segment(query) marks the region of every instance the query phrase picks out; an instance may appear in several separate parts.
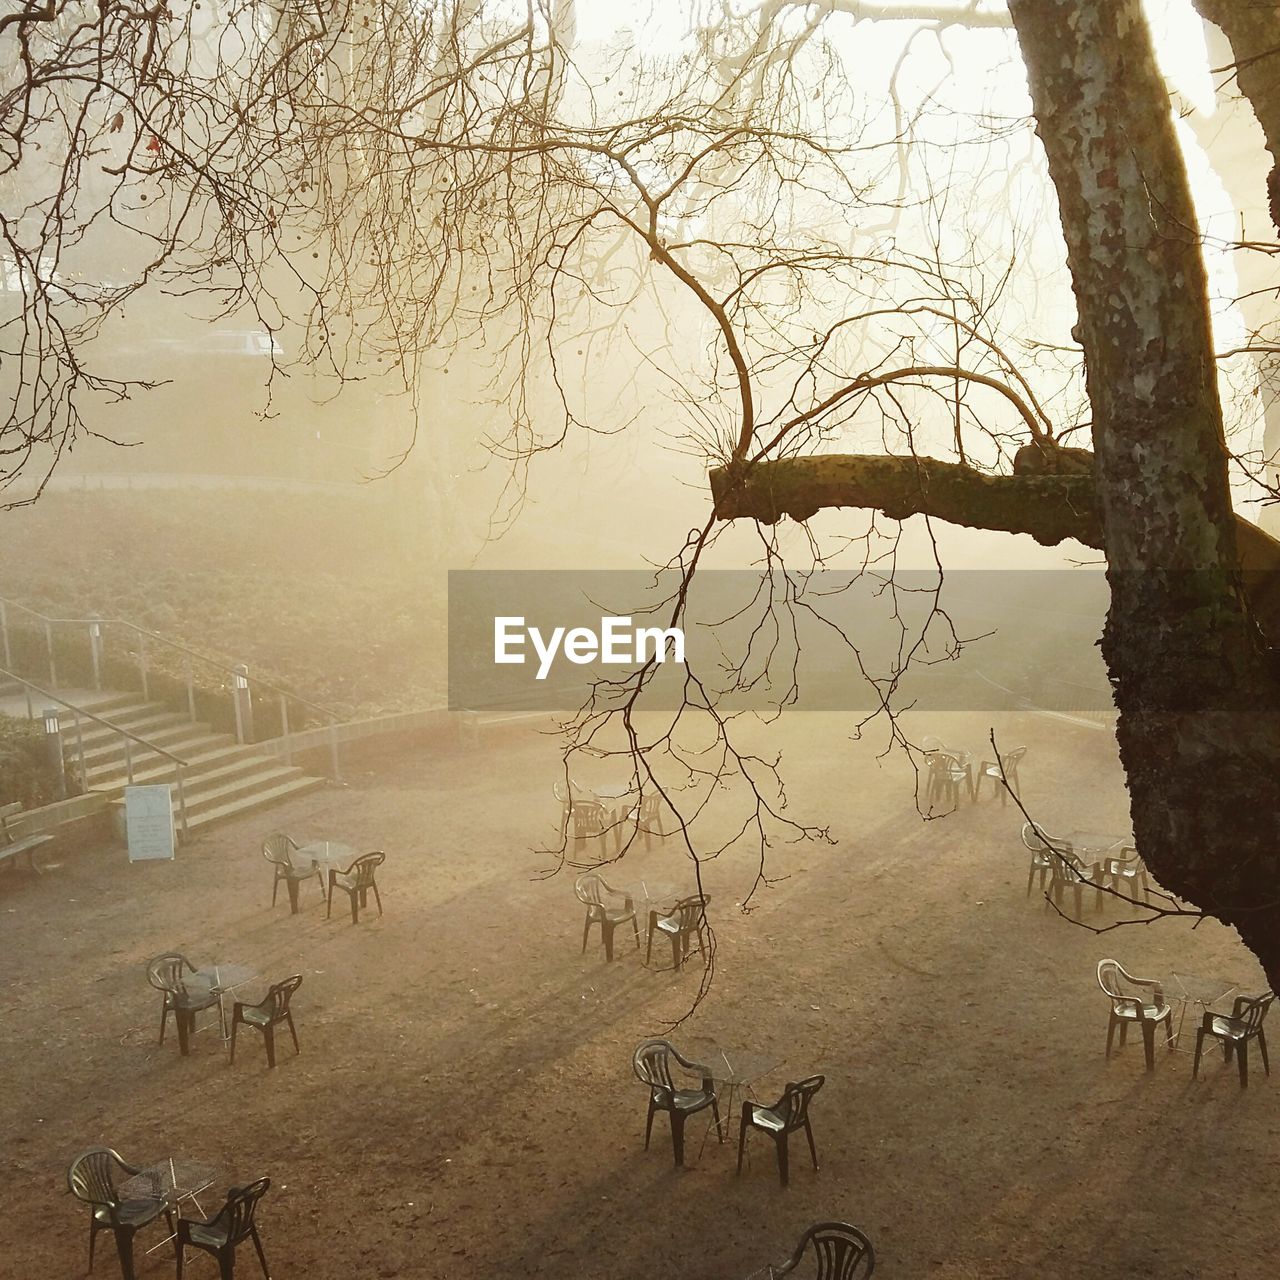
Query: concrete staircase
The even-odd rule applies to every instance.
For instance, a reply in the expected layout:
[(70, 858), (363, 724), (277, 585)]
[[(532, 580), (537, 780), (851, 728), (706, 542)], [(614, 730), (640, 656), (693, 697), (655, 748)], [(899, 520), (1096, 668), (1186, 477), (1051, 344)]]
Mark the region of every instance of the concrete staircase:
[[(143, 701), (138, 694), (106, 692), (68, 695), (78, 706), (174, 754), (187, 763), (183, 772), (188, 831), (194, 830), (324, 786), (324, 780), (236, 742), (232, 736), (213, 732), (208, 724), (195, 723), (161, 703)], [(121, 805), (128, 780), (124, 740), (108, 727), (82, 717), (78, 742), (73, 712), (64, 708), (60, 716), (65, 753), (73, 777), (79, 770), (81, 742), (88, 790), (104, 793)], [(174, 763), (137, 743), (129, 743), (135, 784), (174, 782)]]

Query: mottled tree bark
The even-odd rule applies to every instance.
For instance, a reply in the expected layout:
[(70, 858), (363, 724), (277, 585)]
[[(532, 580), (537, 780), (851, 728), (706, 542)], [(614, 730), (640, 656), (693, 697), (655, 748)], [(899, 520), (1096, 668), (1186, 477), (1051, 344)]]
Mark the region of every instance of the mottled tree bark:
[(1205, 276), (1188, 185), (1139, 0), (1011, 0), (1036, 116), (1059, 201), (1086, 360), (1101, 510), (1112, 602), (1102, 642), (1119, 709), (1118, 732), (1138, 846), (1163, 885), (1237, 928), (1276, 984), (1280, 971), (1280, 677), (1242, 588), (1210, 329)]

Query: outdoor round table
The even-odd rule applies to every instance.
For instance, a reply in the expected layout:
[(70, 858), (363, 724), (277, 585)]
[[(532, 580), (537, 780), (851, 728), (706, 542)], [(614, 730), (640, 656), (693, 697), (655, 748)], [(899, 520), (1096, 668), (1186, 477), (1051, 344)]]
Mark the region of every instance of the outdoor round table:
[(670, 882), (640, 879), (623, 885), (621, 891), (629, 896), (637, 910), (637, 916), (643, 915), (647, 923), (650, 912), (656, 909), (660, 914), (666, 914), (661, 908), (673, 905), (683, 894), (679, 886)]
[(621, 801), (635, 794), (637, 789), (633, 784), (609, 784), (601, 786), (588, 788), (590, 794), (603, 802), (616, 802)]
[[(218, 1174), (213, 1166), (181, 1156), (171, 1156), (166, 1159), (146, 1167), (120, 1184), (118, 1190), (122, 1199), (138, 1199), (161, 1200), (172, 1210), (178, 1209), (180, 1200), (190, 1199), (201, 1216), (207, 1216), (197, 1196), (214, 1184)], [(150, 1254), (174, 1239), (173, 1233), (145, 1251)]]
[[(736, 1102), (744, 1094), (754, 1095), (753, 1084), (781, 1067), (784, 1061), (779, 1055), (761, 1051), (727, 1049), (714, 1042), (699, 1042), (695, 1040), (690, 1044), (687, 1055), (689, 1059), (708, 1071), (714, 1083), (726, 1088), (721, 1122), (731, 1124)], [(705, 1147), (706, 1133), (701, 1146)]]
[(359, 855), (355, 848), (342, 842), (322, 840), (306, 844), (295, 851), (293, 857), (299, 859), (309, 859), (314, 867), (323, 871), (324, 875), (326, 901), (329, 893), (328, 872), (332, 870), (344, 871)]
[(1078, 856), (1088, 853), (1107, 853), (1121, 846), (1133, 844), (1133, 836), (1084, 830), (1076, 830), (1067, 833), (1062, 839), (1071, 845), (1073, 850)]
[(1184, 1049), (1181, 1042), (1187, 1007), (1193, 1004), (1207, 1011), (1240, 988), (1240, 984), (1229, 979), (1171, 972), (1164, 986), (1165, 997), (1179, 1003), (1178, 1020), (1173, 1039), (1175, 1049), (1189, 1053), (1194, 1052), (1194, 1048)]
[(256, 970), (241, 964), (216, 962), (202, 967), (184, 979), (184, 984), (190, 989), (202, 988), (218, 996), (220, 1016), (220, 1033), (224, 1042), (229, 1041), (225, 1004), (225, 996), (258, 976)]

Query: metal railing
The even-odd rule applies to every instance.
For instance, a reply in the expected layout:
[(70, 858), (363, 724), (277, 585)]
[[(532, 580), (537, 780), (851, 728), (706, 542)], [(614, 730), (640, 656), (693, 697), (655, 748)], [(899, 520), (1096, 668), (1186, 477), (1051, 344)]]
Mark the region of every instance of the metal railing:
[(178, 806), (180, 838), (185, 839), (188, 832), (184, 772), (189, 763), (164, 747), (39, 685), (8, 669), (0, 668), (0, 679), (7, 679), (22, 685), (25, 691), (28, 719), (38, 719), (32, 699), (33, 692), (46, 701), (72, 712), (79, 780), (82, 792), (90, 791), (82, 719), (104, 727), (121, 738), (127, 783), (133, 784), (135, 776), (135, 744), (143, 750), (155, 753), (173, 764)]
[(287, 763), (292, 761), (289, 705), (305, 708), (328, 726), (332, 778), (336, 781), (341, 777), (338, 727), (343, 718), (331, 709), (250, 674), (245, 664), (230, 665), (184, 644), (126, 620), (100, 618), (53, 618), (11, 599), (0, 597), (0, 649), (6, 669), (14, 667), (10, 612), (15, 610), (32, 621), (32, 629), (43, 635), (43, 659), (51, 688), (59, 687), (54, 629), (64, 634), (69, 629), (86, 640), (93, 688), (101, 691), (107, 648), (107, 629), (117, 629), (132, 638), (134, 647), (124, 646), (124, 652), (135, 661), (143, 701), (151, 701), (152, 649), (162, 649), (180, 656), (176, 664), (181, 668), (185, 682), (187, 713), (192, 722), (199, 722), (196, 710), (197, 687), (194, 674), (197, 664), (217, 672), (230, 693), (237, 742), (244, 746), (257, 741), (254, 732), (254, 694), (260, 703), (274, 701), (277, 707)]

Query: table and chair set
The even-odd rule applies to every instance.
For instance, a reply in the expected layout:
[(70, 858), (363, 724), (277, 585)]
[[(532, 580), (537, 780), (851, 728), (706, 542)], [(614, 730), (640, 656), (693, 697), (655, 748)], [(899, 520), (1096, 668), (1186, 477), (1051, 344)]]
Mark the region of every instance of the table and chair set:
[[(713, 1128), (719, 1144), (725, 1142), (725, 1118), (733, 1118), (735, 1098), (740, 1102), (736, 1174), (741, 1177), (750, 1134), (757, 1131), (773, 1141), (780, 1183), (784, 1188), (790, 1184), (789, 1138), (804, 1133), (815, 1172), (820, 1169), (810, 1113), (812, 1102), (826, 1081), (822, 1074), (787, 1082), (776, 1100), (761, 1103), (752, 1086), (783, 1066), (783, 1059), (766, 1053), (731, 1050), (714, 1043), (700, 1044), (693, 1057), (684, 1055), (669, 1039), (651, 1038), (638, 1045), (632, 1056), (633, 1071), (649, 1095), (643, 1148), (649, 1149), (655, 1117), (662, 1112), (668, 1115), (675, 1167), (684, 1167), (685, 1129), (689, 1118), (710, 1110), (711, 1118), (704, 1133), (699, 1157)], [(748, 1280), (766, 1280), (792, 1273), (810, 1253), (820, 1280), (849, 1280), (872, 1275), (875, 1254), (868, 1237), (849, 1223), (823, 1222), (808, 1228), (790, 1257), (752, 1273)], [(720, 1100), (725, 1102), (727, 1117), (721, 1117)]]
[(316, 878), (327, 906), (326, 919), (331, 917), (335, 893), (339, 890), (348, 896), (353, 923), (358, 923), (360, 910), (368, 907), (368, 896), (372, 892), (380, 917), (383, 912), (376, 880), (377, 869), (385, 862), (386, 856), (382, 850), (359, 854), (354, 847), (341, 842), (322, 840), (300, 845), (286, 833), (276, 832), (266, 838), (262, 846), (263, 857), (273, 866), (272, 908), (276, 905), (280, 883), (285, 883), (292, 915), (300, 912), (299, 893), (302, 884)]
[(1053, 836), (1035, 824), (1028, 822), (1022, 826), (1021, 839), (1030, 856), (1026, 892), (1029, 897), (1037, 877), (1047, 910), (1051, 902), (1061, 909), (1066, 894), (1070, 892), (1077, 918), (1082, 914), (1084, 893), (1093, 891), (1095, 913), (1102, 911), (1107, 897), (1116, 895), (1133, 903), (1149, 903), (1152, 890), (1150, 874), (1135, 847), (1132, 834), (1074, 829), (1061, 836)]
[(992, 793), (998, 793), (1003, 805), (1007, 804), (1009, 789), (1017, 796), (1019, 789), (1019, 769), (1027, 751), (1025, 744), (1014, 747), (1007, 752), (998, 753), (988, 746), (984, 757), (965, 748), (950, 746), (934, 735), (921, 740), (920, 749), (925, 767), (925, 804), (931, 810), (938, 806), (957, 807), (963, 794), (975, 803), (981, 796), (984, 782), (989, 782)]
[[(1110, 1005), (1105, 1056), (1110, 1059), (1117, 1030), (1119, 1046), (1123, 1048), (1129, 1027), (1136, 1027), (1142, 1036), (1147, 1071), (1155, 1070), (1157, 1032), (1162, 1033), (1166, 1049), (1193, 1055), (1192, 1078), (1198, 1079), (1206, 1041), (1222, 1047), (1225, 1062), (1236, 1061), (1241, 1089), (1248, 1086), (1250, 1045), (1255, 1043), (1265, 1074), (1270, 1075), (1264, 1021), (1275, 996), (1269, 989), (1253, 995), (1240, 993), (1240, 985), (1232, 980), (1173, 972), (1165, 980), (1133, 976), (1113, 958), (1105, 958), (1097, 964), (1097, 980)], [(1193, 1050), (1182, 1044), (1190, 1029), (1186, 1022), (1189, 1009), (1200, 1010)], [(1229, 1013), (1220, 1006), (1234, 995)]]
[(655, 791), (642, 791), (633, 781), (622, 781), (587, 787), (572, 779), (553, 783), (552, 793), (559, 806), (559, 828), (563, 842), (572, 839), (575, 853), (594, 841), (604, 857), (611, 841), (616, 852), (627, 841), (643, 837), (646, 849), (652, 848), (654, 841), (664, 842), (668, 834), (662, 797)]
[[(176, 1155), (147, 1166), (132, 1166), (110, 1147), (94, 1147), (74, 1157), (67, 1171), (67, 1191), (89, 1208), (89, 1271), (93, 1269), (95, 1245), (98, 1232), (110, 1231), (115, 1242), (123, 1280), (135, 1280), (134, 1236), (163, 1216), (169, 1233), (145, 1251), (150, 1255), (172, 1241), (178, 1280), (183, 1276), (186, 1255), (190, 1248), (208, 1253), (217, 1260), (222, 1280), (233, 1280), (237, 1247), (248, 1242), (254, 1246), (264, 1277), (270, 1275), (256, 1220), (258, 1205), (272, 1184), (263, 1176), (244, 1184), (224, 1184), (213, 1166)], [(203, 1196), (218, 1207), (207, 1213), (199, 1198)], [(190, 1202), (195, 1216), (183, 1213), (183, 1202)], [(221, 1184), (227, 1189), (211, 1197), (208, 1193)]]
[(629, 926), (636, 949), (640, 948), (640, 918), (645, 920), (646, 943), (644, 964), (651, 967), (655, 939), (662, 945), (670, 945), (673, 969), (679, 969), (689, 960), (695, 948), (705, 961), (707, 950), (706, 909), (711, 899), (708, 894), (684, 892), (678, 885), (663, 881), (639, 879), (614, 888), (599, 872), (583, 872), (574, 881), (574, 894), (586, 910), (581, 951), (585, 954), (592, 926), (599, 925), (607, 962), (614, 959), (614, 937), (616, 930)]
[(781, 1185), (790, 1185), (788, 1137), (802, 1130), (807, 1140), (815, 1172), (819, 1167), (809, 1111), (811, 1102), (826, 1081), (822, 1074), (787, 1083), (777, 1100), (763, 1105), (755, 1096), (753, 1085), (783, 1066), (783, 1059), (765, 1053), (729, 1050), (714, 1044), (704, 1045), (695, 1058), (684, 1055), (667, 1039), (654, 1038), (643, 1041), (633, 1052), (632, 1071), (649, 1092), (644, 1147), (649, 1148), (654, 1118), (661, 1111), (669, 1116), (675, 1166), (684, 1167), (684, 1135), (687, 1118), (708, 1109), (712, 1115), (702, 1141), (714, 1128), (718, 1143), (724, 1142), (726, 1132), (719, 1105), (724, 1088), (727, 1113), (733, 1117), (735, 1098), (740, 1102), (737, 1172), (741, 1176), (749, 1132), (756, 1129), (773, 1140)]
[(288, 1029), (297, 1054), (300, 1048), (289, 1002), (303, 980), (297, 973), (270, 985), (262, 999), (255, 1003), (234, 998), (237, 992), (258, 977), (250, 967), (234, 964), (216, 963), (199, 968), (180, 952), (167, 952), (152, 958), (146, 965), (147, 981), (162, 994), (161, 1024), (158, 1044), (163, 1044), (170, 1013), (174, 1016), (181, 1055), (188, 1057), (197, 1014), (217, 1007), (217, 1027), (222, 1043), (229, 1048), (229, 1061), (234, 1065), (237, 1031), (242, 1024), (262, 1033), (269, 1068), (275, 1068), (274, 1032), (279, 1025)]

